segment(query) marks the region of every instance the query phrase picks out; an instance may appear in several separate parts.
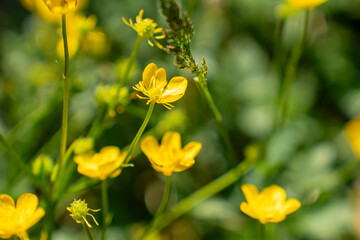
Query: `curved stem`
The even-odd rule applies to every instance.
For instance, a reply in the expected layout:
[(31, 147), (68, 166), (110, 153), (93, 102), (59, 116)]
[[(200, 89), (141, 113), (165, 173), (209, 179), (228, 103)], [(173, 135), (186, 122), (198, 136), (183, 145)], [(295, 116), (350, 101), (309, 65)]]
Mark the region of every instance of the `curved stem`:
[(276, 130), (279, 126), (283, 125), (287, 118), (288, 112), (288, 104), (290, 96), (291, 88), (294, 80), (297, 67), (304, 46), (307, 38), (307, 34), (309, 25), (309, 10), (306, 11), (304, 22), (304, 27), (301, 39), (298, 44), (295, 45), (293, 49), (289, 60), (285, 70), (285, 75), (283, 84), (279, 96), (280, 107), (279, 112), (276, 116), (274, 124), (274, 130)]
[(166, 209), (167, 208), (171, 193), (172, 181), (172, 175), (166, 177), (165, 191), (164, 192), (163, 198), (159, 207), (155, 215), (155, 218), (163, 214), (163, 213)]
[(68, 79), (69, 69), (69, 54), (67, 38), (66, 27), (66, 14), (62, 14), (62, 31), (64, 46), (65, 66), (63, 76), (63, 113), (62, 120), (61, 141), (60, 145), (59, 164), (59, 173), (60, 175), (63, 167), (63, 160), (66, 150), (67, 135), (68, 125), (68, 113), (69, 91), (69, 83)]
[(85, 221), (82, 221), (82, 225), (86, 233), (89, 240), (93, 240), (93, 238), (90, 232), (90, 231), (87, 226), (84, 222)]
[(142, 124), (134, 138), (129, 148), (125, 157), (125, 163), (128, 163), (130, 160), (131, 159), (131, 155), (136, 145), (145, 129), (149, 121), (153, 111), (155, 104), (155, 102), (151, 102), (146, 116)]
[(101, 235), (101, 239), (104, 240), (108, 224), (108, 190), (107, 181), (106, 179), (102, 181), (101, 189), (102, 197), (102, 202), (103, 222), (103, 226)]

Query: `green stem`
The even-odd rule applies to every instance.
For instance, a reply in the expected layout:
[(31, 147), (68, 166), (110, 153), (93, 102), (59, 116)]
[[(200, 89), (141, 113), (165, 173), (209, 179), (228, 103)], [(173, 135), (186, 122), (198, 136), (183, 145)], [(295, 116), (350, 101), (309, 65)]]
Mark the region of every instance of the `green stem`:
[(104, 240), (108, 224), (108, 188), (106, 179), (102, 181), (101, 189), (102, 197), (102, 202), (103, 222), (103, 226), (101, 235), (101, 239)]
[(266, 238), (266, 224), (261, 224), (260, 222), (260, 240), (265, 240)]
[(135, 60), (143, 39), (143, 37), (139, 36), (138, 35), (137, 39), (127, 63), (124, 74), (120, 80), (117, 90), (116, 98), (117, 97), (118, 97), (121, 87), (128, 82), (129, 74), (132, 67), (135, 61)]
[(166, 177), (165, 191), (164, 192), (163, 198), (159, 207), (155, 215), (155, 218), (163, 214), (163, 213), (166, 209), (167, 208), (171, 193), (172, 181), (172, 175)]
[(66, 27), (66, 14), (62, 14), (62, 31), (64, 46), (65, 66), (63, 76), (63, 113), (62, 120), (61, 141), (60, 145), (59, 164), (59, 173), (60, 175), (63, 167), (63, 160), (66, 150), (67, 135), (68, 127), (68, 113), (69, 91), (69, 83), (68, 79), (69, 71), (69, 54), (67, 38)]
[(30, 180), (38, 189), (45, 190), (45, 192), (47, 192), (47, 188), (44, 186), (42, 184), (40, 180), (34, 176), (30, 169), (27, 165), (16, 153), (10, 146), (7, 142), (3, 135), (0, 132), (0, 146), (2, 146), (4, 150), (19, 168), (28, 176)]
[(82, 225), (86, 233), (89, 240), (93, 240), (93, 238), (90, 232), (90, 231), (84, 221), (82, 221)]
[(180, 202), (169, 211), (155, 219), (152, 229), (149, 230), (149, 234), (146, 236), (151, 236), (151, 234), (155, 233), (162, 229), (179, 217), (186, 213), (193, 208), (205, 200), (237, 181), (241, 177), (248, 172), (248, 170), (254, 165), (253, 161), (246, 159), (240, 163), (235, 167), (220, 177), (198, 190)]
[(125, 159), (125, 163), (127, 163), (130, 161), (131, 157), (131, 155), (136, 145), (145, 129), (149, 121), (153, 111), (155, 104), (155, 102), (151, 102), (146, 116), (140, 128), (132, 141), (130, 146), (124, 159)]
[(226, 153), (228, 156), (229, 161), (230, 160), (229, 164), (233, 166), (236, 164), (237, 160), (237, 155), (235, 150), (234, 149), (227, 131), (224, 125), (222, 116), (217, 107), (212, 97), (211, 93), (210, 93), (206, 84), (202, 83), (202, 80), (196, 80), (195, 82), (203, 98), (204, 98), (208, 105), (210, 110), (214, 117), (217, 127), (218, 130), (223, 139), (225, 145), (227, 149)]
[(288, 112), (288, 104), (290, 96), (291, 90), (292, 85), (294, 80), (296, 71), (301, 54), (307, 38), (307, 34), (309, 26), (309, 10), (306, 11), (304, 22), (304, 27), (301, 40), (294, 47), (291, 55), (285, 70), (285, 75), (283, 85), (279, 95), (280, 108), (279, 112), (276, 117), (274, 124), (274, 130), (276, 130), (279, 126), (283, 125), (287, 118)]

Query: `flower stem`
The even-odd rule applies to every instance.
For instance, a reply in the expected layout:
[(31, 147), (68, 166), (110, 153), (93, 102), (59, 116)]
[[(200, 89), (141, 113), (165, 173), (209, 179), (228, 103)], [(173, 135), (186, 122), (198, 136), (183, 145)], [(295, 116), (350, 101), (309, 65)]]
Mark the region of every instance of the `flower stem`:
[(59, 164), (59, 175), (61, 174), (63, 166), (63, 160), (66, 150), (67, 135), (68, 127), (68, 113), (69, 91), (69, 83), (68, 79), (69, 71), (69, 54), (67, 38), (66, 27), (66, 14), (62, 14), (62, 34), (63, 36), (64, 48), (65, 66), (63, 76), (63, 113), (62, 120), (61, 141), (60, 145)]
[(237, 155), (231, 142), (230, 138), (226, 129), (223, 122), (223, 119), (220, 112), (215, 104), (215, 103), (210, 92), (209, 92), (208, 88), (206, 84), (202, 83), (203, 82), (200, 78), (200, 80), (195, 80), (195, 82), (201, 94), (207, 103), (211, 112), (213, 115), (219, 132), (223, 139), (225, 146), (227, 149), (226, 153), (228, 156), (229, 162), (231, 166), (234, 166), (237, 161)]
[(261, 224), (260, 222), (260, 240), (265, 240), (266, 238), (266, 224)]
[(164, 192), (163, 198), (159, 207), (155, 215), (155, 218), (163, 214), (163, 213), (166, 209), (167, 208), (171, 193), (172, 181), (172, 175), (166, 177), (165, 191)]
[(274, 130), (276, 130), (279, 126), (283, 125), (287, 118), (288, 112), (288, 107), (291, 89), (294, 80), (297, 67), (304, 46), (307, 38), (307, 34), (309, 26), (309, 10), (306, 10), (304, 21), (304, 26), (302, 36), (300, 41), (294, 47), (287, 65), (285, 69), (285, 73), (284, 80), (282, 87), (279, 94), (279, 106), (280, 108), (278, 113), (276, 116), (274, 124)]
[(124, 159), (125, 159), (125, 163), (127, 163), (130, 161), (131, 157), (131, 155), (136, 145), (145, 129), (149, 121), (153, 111), (155, 104), (155, 102), (151, 102), (146, 116), (140, 128), (132, 141), (130, 146)]
[(245, 159), (235, 167), (215, 180), (211, 182), (184, 199), (176, 205), (169, 211), (159, 216), (154, 220), (152, 228), (148, 232), (147, 236), (151, 237), (151, 235), (159, 231), (165, 227), (173, 221), (193, 208), (205, 200), (237, 181), (241, 177), (248, 172), (254, 163), (252, 160)]
[(101, 239), (104, 240), (108, 224), (108, 190), (107, 181), (106, 179), (102, 181), (101, 189), (102, 197), (103, 222), (103, 226), (101, 235)]
[(84, 221), (82, 221), (82, 225), (86, 233), (89, 240), (93, 240), (93, 238), (90, 232), (90, 231)]

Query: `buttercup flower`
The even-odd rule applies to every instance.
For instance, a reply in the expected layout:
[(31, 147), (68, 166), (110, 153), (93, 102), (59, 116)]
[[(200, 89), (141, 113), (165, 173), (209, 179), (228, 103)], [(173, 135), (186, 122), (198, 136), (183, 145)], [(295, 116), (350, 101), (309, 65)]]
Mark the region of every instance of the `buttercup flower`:
[(181, 146), (181, 137), (179, 133), (175, 132), (168, 132), (164, 134), (161, 143), (159, 147), (158, 141), (152, 136), (148, 136), (143, 139), (141, 143), (141, 148), (144, 153), (147, 157), (155, 170), (162, 173), (163, 175), (168, 176), (172, 175), (173, 172), (180, 172), (185, 170), (191, 167), (195, 162), (194, 158), (197, 156), (201, 149), (202, 144), (194, 141), (189, 143), (182, 149)]
[(276, 185), (272, 185), (266, 188), (260, 193), (259, 192), (256, 186), (249, 184), (243, 184), (241, 188), (245, 196), (247, 202), (242, 202), (240, 206), (241, 211), (242, 211), (249, 216), (255, 219), (257, 219), (263, 224), (268, 222), (277, 223), (283, 221), (287, 215), (297, 210), (301, 207), (301, 203), (295, 199), (290, 199), (286, 200), (286, 193), (284, 189)]
[(329, 0), (287, 0), (290, 4), (297, 8), (304, 8), (311, 9), (328, 1)]
[(38, 200), (37, 196), (31, 193), (25, 193), (20, 196), (17, 201), (15, 206), (14, 200), (8, 195), (4, 194), (0, 194), (0, 238), (5, 239), (9, 238), (14, 235), (18, 236), (21, 239), (28, 239), (27, 230), (37, 223), (45, 214), (44, 208), (38, 207)]
[(89, 211), (96, 212), (100, 211), (100, 209), (96, 209), (96, 210), (88, 208), (86, 203), (85, 200), (81, 200), (81, 199), (78, 200), (74, 199), (74, 200), (70, 205), (70, 207), (65, 208), (71, 213), (70, 215), (77, 223), (81, 223), (84, 222), (89, 228), (93, 228), (92, 227), (88, 221), (86, 220), (86, 216), (90, 216), (93, 220), (97, 226), (99, 225), (95, 218), (92, 214), (88, 213)]
[(102, 148), (99, 153), (96, 153), (92, 155), (88, 154), (84, 154), (76, 156), (74, 160), (78, 165), (77, 171), (81, 174), (90, 177), (90, 178), (104, 180), (109, 177), (113, 178), (117, 176), (121, 173), (121, 168), (117, 169), (123, 164), (127, 152), (125, 151), (120, 153), (120, 148), (113, 146), (108, 146)]
[(129, 22), (125, 20), (124, 16), (122, 19), (124, 23), (131, 27), (137, 32), (139, 37), (147, 38), (150, 46), (153, 46), (153, 43), (149, 40), (152, 39), (158, 48), (162, 49), (163, 47), (161, 44), (156, 41), (156, 39), (163, 39), (166, 35), (162, 35), (154, 36), (158, 33), (162, 32), (162, 28), (156, 28), (158, 24), (154, 22), (154, 20), (148, 18), (142, 19), (143, 14), (144, 10), (140, 10), (139, 14), (136, 18), (136, 22), (134, 25), (132, 19), (129, 19)]
[(143, 99), (147, 99), (147, 105), (151, 102), (155, 102), (161, 104), (165, 107), (169, 109), (175, 107), (169, 103), (179, 100), (184, 94), (187, 87), (187, 80), (183, 77), (178, 76), (172, 78), (168, 84), (166, 78), (166, 71), (162, 68), (158, 69), (154, 63), (149, 63), (146, 67), (143, 73), (141, 81), (132, 88), (143, 93), (146, 97), (141, 96), (137, 95), (138, 98)]
[(354, 152), (355, 152), (357, 156), (360, 156), (360, 116), (353, 119), (346, 124), (344, 129), (345, 131), (345, 133)]
[(54, 12), (52, 13), (57, 13), (64, 14), (68, 13), (73, 10), (76, 9), (77, 5), (77, 0), (44, 0), (45, 5), (46, 4), (50, 11)]

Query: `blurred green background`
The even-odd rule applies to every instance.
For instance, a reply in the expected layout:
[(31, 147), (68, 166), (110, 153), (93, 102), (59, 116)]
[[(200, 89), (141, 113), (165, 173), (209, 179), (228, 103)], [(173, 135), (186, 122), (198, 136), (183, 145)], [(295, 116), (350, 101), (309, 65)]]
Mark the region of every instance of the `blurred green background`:
[[(275, 183), (286, 189), (289, 197), (300, 199), (302, 206), (300, 210), (290, 215), (284, 222), (270, 225), (270, 239), (312, 239), (319, 240), (360, 239), (360, 165), (342, 131), (346, 122), (360, 114), (360, 0), (331, 0), (311, 11), (309, 34), (291, 91), (288, 122), (272, 134), (277, 103), (277, 96), (281, 80), (278, 75), (274, 61), (274, 39), (277, 23), (276, 8), (282, 1), (268, 0), (185, 0), (179, 2), (182, 10), (188, 12), (196, 29), (191, 46), (195, 59), (200, 62), (205, 57), (209, 67), (208, 86), (221, 113), (240, 162), (244, 157), (244, 149), (267, 143), (264, 158), (247, 175), (217, 195), (204, 202), (170, 225), (162, 232), (161, 239), (230, 239), (257, 239), (258, 222), (240, 212), (239, 205), (244, 199), (240, 186), (244, 183), (250, 183), (262, 188)], [(40, 1), (1, 0), (0, 6), (0, 130), (19, 155), (30, 163), (41, 154), (47, 154), (55, 161), (59, 151), (61, 120), (61, 73), (55, 59), (63, 66), (62, 58), (56, 51), (59, 34), (59, 25), (40, 14)], [(193, 83), (193, 77), (187, 70), (178, 70), (174, 63), (174, 57), (155, 47), (151, 47), (143, 40), (129, 84), (123, 90), (122, 102), (115, 117), (110, 120), (95, 145), (96, 151), (108, 144), (122, 148), (129, 144), (140, 126), (147, 110), (145, 102), (134, 97), (131, 86), (140, 81), (143, 69), (151, 62), (166, 69), (168, 80), (177, 75), (185, 76), (189, 81), (187, 92), (171, 112), (158, 104), (147, 130), (159, 138), (169, 129), (181, 131), (183, 145), (191, 141), (202, 141), (203, 148), (192, 168), (184, 172), (175, 174), (171, 206), (230, 169), (231, 165), (225, 158), (224, 147), (212, 116)], [(87, 21), (76, 30), (78, 48), (70, 60), (71, 86), (69, 143), (80, 136), (85, 136), (106, 98), (106, 87), (117, 83), (137, 37), (136, 33), (122, 21), (122, 17), (134, 19), (140, 10), (144, 8), (144, 16), (155, 20), (160, 27), (167, 28), (158, 1), (104, 0), (87, 0), (79, 10), (85, 17), (96, 16), (96, 28)], [(134, 161), (135, 167), (125, 169), (121, 175), (113, 180), (109, 192), (110, 206), (113, 218), (109, 231), (109, 239), (131, 239), (150, 221), (160, 201), (165, 179), (153, 170), (144, 155), (137, 150), (139, 154)], [(86, 239), (80, 228), (64, 210), (75, 197), (86, 198), (90, 208), (101, 208), (99, 185), (86, 192), (69, 196), (60, 204), (58, 226), (53, 239)], [(33, 192), (33, 188), (4, 152), (0, 150), (0, 191), (16, 197), (25, 192)], [(286, 20), (282, 37), (283, 52), (286, 57), (299, 39), (303, 24), (304, 11), (297, 11)], [(102, 214), (94, 214), (100, 220)], [(76, 22), (69, 21), (69, 27)], [(75, 175), (74, 181), (81, 176)]]

